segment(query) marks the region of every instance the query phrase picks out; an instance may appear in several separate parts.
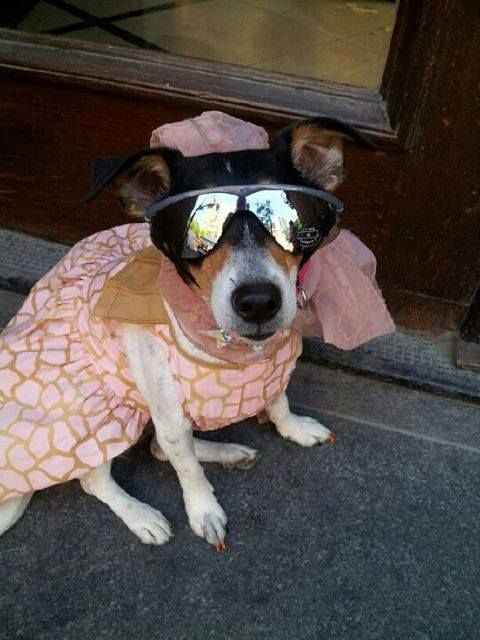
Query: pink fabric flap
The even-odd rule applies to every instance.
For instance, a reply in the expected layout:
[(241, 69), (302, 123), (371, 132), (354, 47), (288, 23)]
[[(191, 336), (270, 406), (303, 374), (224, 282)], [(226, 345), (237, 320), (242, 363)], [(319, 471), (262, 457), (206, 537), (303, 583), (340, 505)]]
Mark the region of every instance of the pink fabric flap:
[(300, 281), (309, 301), (305, 310), (299, 311), (296, 322), (296, 328), (306, 336), (323, 337), (325, 342), (346, 350), (352, 349), (372, 339), (395, 331), (395, 326), (375, 280), (376, 260), (372, 252), (353, 234), (343, 229), (334, 241), (315, 253), (305, 266), (300, 275)]

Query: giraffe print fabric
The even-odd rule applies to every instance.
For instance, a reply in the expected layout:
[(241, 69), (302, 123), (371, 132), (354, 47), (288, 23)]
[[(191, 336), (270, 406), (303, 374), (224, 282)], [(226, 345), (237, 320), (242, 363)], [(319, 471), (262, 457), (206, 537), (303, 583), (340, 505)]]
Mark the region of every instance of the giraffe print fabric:
[[(119, 455), (138, 440), (149, 418), (148, 408), (130, 376), (122, 342), (122, 323), (97, 317), (92, 312), (107, 281), (122, 270), (137, 253), (150, 245), (148, 226), (144, 224), (128, 224), (95, 234), (75, 245), (63, 259), (34, 286), (24, 304), (0, 336), (0, 501), (76, 478)], [(166, 324), (149, 325), (168, 360), (184, 410), (199, 429), (214, 429), (258, 414), (268, 403), (285, 390), (301, 349), (300, 335), (294, 330), (267, 359), (240, 365), (218, 365), (197, 361), (179, 349), (171, 328)]]

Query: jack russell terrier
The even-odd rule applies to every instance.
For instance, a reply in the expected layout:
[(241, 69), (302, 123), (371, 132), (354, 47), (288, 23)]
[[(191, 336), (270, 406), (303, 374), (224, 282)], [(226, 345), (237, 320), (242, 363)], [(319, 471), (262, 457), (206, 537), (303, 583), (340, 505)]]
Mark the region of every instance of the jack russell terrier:
[[(373, 145), (350, 126), (324, 117), (299, 122), (282, 131), (270, 148), (263, 129), (213, 111), (179, 125), (181, 131), (161, 126), (155, 147), (128, 157), (97, 160), (91, 198), (108, 185), (113, 185), (125, 210), (136, 222), (100, 232), (78, 243), (32, 290), (25, 303), (0, 337), (0, 534), (20, 519), (34, 491), (78, 477), (82, 488), (108, 505), (144, 543), (163, 544), (172, 536), (170, 525), (160, 512), (124, 493), (110, 474), (111, 460), (137, 441), (151, 416), (155, 430), (150, 450), (157, 459), (170, 461), (178, 474), (191, 529), (219, 550), (225, 548), (227, 518), (200, 463), (213, 462), (246, 469), (254, 463), (258, 452), (243, 445), (210, 442), (193, 437), (193, 429), (213, 429), (254, 416), (271, 420), (281, 436), (305, 447), (334, 440), (333, 434), (316, 420), (291, 413), (285, 390), (301, 349), (301, 334), (310, 331), (335, 344), (327, 318), (318, 324), (322, 312), (321, 279), (334, 261), (352, 274), (342, 301), (352, 295), (361, 307), (349, 343), (342, 328), (346, 349), (394, 329), (374, 279), (374, 258), (353, 234), (337, 230), (342, 204), (331, 192), (343, 181), (343, 140), (347, 138), (368, 149)], [(330, 299), (340, 296), (336, 284)], [(374, 317), (367, 328), (364, 319)]]

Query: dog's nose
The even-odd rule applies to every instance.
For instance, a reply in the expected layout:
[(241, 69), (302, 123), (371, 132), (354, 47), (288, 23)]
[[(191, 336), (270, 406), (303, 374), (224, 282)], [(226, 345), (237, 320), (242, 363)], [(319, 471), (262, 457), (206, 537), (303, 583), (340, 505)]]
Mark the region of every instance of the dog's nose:
[(242, 318), (247, 321), (260, 324), (272, 319), (281, 307), (281, 294), (279, 288), (270, 283), (256, 283), (241, 286), (235, 289), (232, 295), (232, 305), (236, 313)]

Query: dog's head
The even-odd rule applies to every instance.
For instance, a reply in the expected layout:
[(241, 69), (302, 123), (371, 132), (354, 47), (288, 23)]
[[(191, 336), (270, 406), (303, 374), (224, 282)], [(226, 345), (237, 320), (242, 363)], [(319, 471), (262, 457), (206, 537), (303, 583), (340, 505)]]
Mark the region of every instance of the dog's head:
[[(152, 205), (164, 198), (189, 191), (234, 185), (288, 184), (299, 185), (333, 191), (343, 180), (343, 139), (348, 138), (367, 148), (372, 148), (372, 144), (352, 128), (332, 119), (317, 118), (296, 123), (282, 131), (270, 149), (249, 150), (185, 157), (177, 150), (160, 148), (143, 151), (128, 158), (117, 158), (96, 161), (94, 186), (88, 196), (92, 197), (108, 184), (113, 183), (122, 205), (132, 218), (141, 219)], [(279, 330), (289, 327), (296, 315), (296, 280), (300, 263), (308, 258), (308, 253), (293, 253), (282, 248), (253, 213), (245, 211), (231, 217), (214, 249), (204, 256), (187, 260), (181, 252), (187, 231), (188, 216), (182, 215), (181, 204), (176, 216), (164, 216), (160, 211), (151, 221), (152, 242), (174, 263), (180, 276), (193, 287), (199, 287), (203, 297), (209, 300), (216, 322), (220, 328), (257, 341), (265, 339)], [(329, 206), (325, 202), (326, 220)]]

